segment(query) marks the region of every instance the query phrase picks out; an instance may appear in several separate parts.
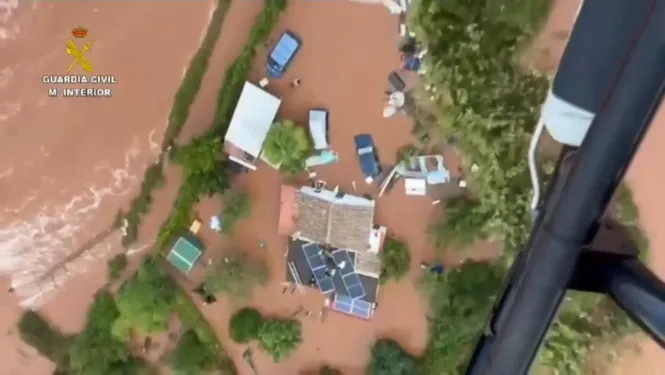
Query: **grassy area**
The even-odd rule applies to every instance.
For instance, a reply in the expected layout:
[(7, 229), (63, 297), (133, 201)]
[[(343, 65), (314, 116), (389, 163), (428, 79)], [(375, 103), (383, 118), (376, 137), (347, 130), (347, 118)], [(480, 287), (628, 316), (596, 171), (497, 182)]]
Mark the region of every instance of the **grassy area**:
[[(166, 151), (179, 135), (189, 115), (189, 111), (200, 88), (216, 43), (219, 38), (227, 11), (232, 0), (218, 0), (217, 7), (214, 12), (201, 45), (192, 59), (174, 99), (162, 144), (162, 152)], [(164, 183), (163, 166), (163, 158), (159, 162), (149, 167), (145, 172), (139, 194), (131, 203), (128, 212), (123, 215), (127, 222), (127, 234), (123, 238), (123, 246), (127, 246), (136, 241), (142, 216), (149, 212), (152, 202), (152, 193)]]

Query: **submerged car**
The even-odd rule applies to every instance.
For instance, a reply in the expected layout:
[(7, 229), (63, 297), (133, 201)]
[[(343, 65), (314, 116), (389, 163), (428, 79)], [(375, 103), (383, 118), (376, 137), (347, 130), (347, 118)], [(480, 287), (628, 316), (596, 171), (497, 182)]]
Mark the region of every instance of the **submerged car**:
[(300, 38), (290, 31), (286, 31), (281, 36), (276, 44), (273, 48), (268, 57), (266, 65), (266, 69), (267, 73), (270, 77), (278, 79), (283, 77), (289, 65), (297, 54), (302, 44)]
[(309, 112), (309, 129), (314, 145), (314, 149), (319, 151), (324, 150), (329, 148), (329, 114), (327, 110), (321, 109), (311, 109)]
[(381, 168), (376, 148), (372, 136), (368, 134), (355, 135), (354, 139), (358, 157), (361, 168), (365, 177), (365, 182), (369, 184), (373, 182), (378, 177), (381, 172)]

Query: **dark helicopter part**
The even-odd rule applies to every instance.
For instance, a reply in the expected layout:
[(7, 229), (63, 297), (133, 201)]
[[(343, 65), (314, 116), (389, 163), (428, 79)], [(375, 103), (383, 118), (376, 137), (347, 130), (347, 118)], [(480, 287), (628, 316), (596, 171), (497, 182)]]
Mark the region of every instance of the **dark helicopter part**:
[[(620, 40), (631, 40), (630, 47), (626, 49), (624, 58), (608, 82), (595, 82), (605, 90), (587, 135), (573, 157), (561, 163), (561, 175), (557, 176), (532, 230), (526, 249), (517, 256), (504, 291), (493, 311), (466, 371), (466, 375), (526, 375), (552, 322), (560, 308), (567, 289), (572, 288), (608, 294), (652, 337), (662, 345), (665, 334), (665, 285), (638, 260), (634, 245), (625, 237), (621, 238), (623, 246), (619, 248), (596, 247), (610, 242), (607, 236), (623, 236), (618, 224), (608, 221), (606, 214), (607, 208), (661, 102), (665, 88), (665, 19), (665, 1), (660, 0), (631, 2), (619, 1), (585, 0), (573, 33), (593, 31), (600, 40), (609, 36), (594, 32), (586, 23), (593, 23), (602, 30), (610, 26), (630, 36)], [(589, 54), (597, 54), (593, 43), (585, 47)], [(603, 14), (611, 25), (601, 24)]]

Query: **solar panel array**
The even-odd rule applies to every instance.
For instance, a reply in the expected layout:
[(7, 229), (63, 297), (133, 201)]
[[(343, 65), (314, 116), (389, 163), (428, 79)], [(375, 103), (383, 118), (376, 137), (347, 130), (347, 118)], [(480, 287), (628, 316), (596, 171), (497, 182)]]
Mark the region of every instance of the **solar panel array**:
[(335, 290), (335, 286), (331, 277), (327, 275), (326, 271), (327, 267), (323, 258), (320, 253), (320, 248), (317, 244), (311, 243), (302, 246), (302, 249), (305, 254), (308, 264), (311, 267), (313, 275), (321, 292), (325, 293), (329, 293)]
[(366, 293), (361, 281), (354, 268), (354, 263), (348, 252), (344, 250), (338, 250), (332, 253), (332, 256), (338, 265), (345, 261), (345, 267), (339, 270), (340, 275), (346, 291), (338, 291), (354, 299), (358, 299), (364, 297)]
[(372, 314), (372, 304), (363, 300), (357, 299), (353, 299), (347, 296), (343, 295), (336, 295), (332, 306), (334, 310), (347, 314), (365, 319), (370, 319)]

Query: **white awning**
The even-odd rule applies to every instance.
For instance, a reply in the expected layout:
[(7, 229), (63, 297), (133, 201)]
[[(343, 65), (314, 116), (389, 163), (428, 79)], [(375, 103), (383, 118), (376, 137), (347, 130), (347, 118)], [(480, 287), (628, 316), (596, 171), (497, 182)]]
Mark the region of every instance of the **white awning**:
[(258, 157), (261, 152), (263, 144), (274, 120), (282, 100), (249, 82), (246, 81), (224, 140), (231, 143), (254, 157)]

